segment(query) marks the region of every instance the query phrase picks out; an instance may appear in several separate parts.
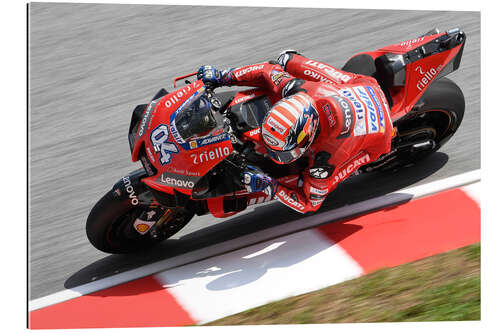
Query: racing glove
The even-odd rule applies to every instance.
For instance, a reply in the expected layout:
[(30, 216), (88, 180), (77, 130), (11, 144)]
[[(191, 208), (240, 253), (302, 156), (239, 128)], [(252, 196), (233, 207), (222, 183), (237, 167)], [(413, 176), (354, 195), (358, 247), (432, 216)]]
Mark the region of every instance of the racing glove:
[(232, 69), (221, 71), (210, 65), (205, 65), (200, 67), (197, 73), (197, 77), (200, 81), (200, 79), (206, 84), (208, 83), (214, 87), (219, 87), (225, 85), (230, 85), (231, 83)]
[(242, 182), (245, 186), (246, 190), (250, 193), (262, 191), (272, 198), (276, 193), (278, 185), (277, 181), (256, 168), (251, 166), (247, 166), (247, 170), (242, 173)]

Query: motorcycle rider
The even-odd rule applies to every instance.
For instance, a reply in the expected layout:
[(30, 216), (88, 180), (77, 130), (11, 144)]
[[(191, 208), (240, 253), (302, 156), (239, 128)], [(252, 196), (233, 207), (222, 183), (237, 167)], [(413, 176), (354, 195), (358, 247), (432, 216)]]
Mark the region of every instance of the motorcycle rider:
[(292, 50), (282, 51), (277, 60), (220, 71), (212, 66), (201, 66), (198, 72), (198, 78), (213, 86), (229, 86), (233, 85), (258, 87), (266, 89), (282, 98), (267, 113), (261, 126), (261, 134), (270, 158), (278, 164), (292, 163), (308, 152), (309, 167), (305, 168), (296, 187), (291, 187), (287, 184), (281, 184), (255, 167), (250, 166), (242, 173), (242, 180), (248, 192), (256, 192), (263, 191), (293, 209), (302, 213), (318, 210), (328, 194), (334, 190), (339, 183), (346, 179), (360, 167), (377, 159), (381, 155), (389, 152), (391, 147), (392, 125), (387, 101), (375, 78), (343, 71), (321, 62), (309, 59)]

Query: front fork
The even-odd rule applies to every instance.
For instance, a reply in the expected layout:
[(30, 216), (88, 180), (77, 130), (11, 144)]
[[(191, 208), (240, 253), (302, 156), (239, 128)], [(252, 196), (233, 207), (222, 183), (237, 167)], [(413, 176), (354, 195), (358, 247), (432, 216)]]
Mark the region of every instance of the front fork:
[(115, 183), (112, 190), (115, 197), (121, 201), (127, 201), (133, 207), (137, 208), (137, 214), (133, 224), (133, 228), (138, 234), (143, 235), (149, 233), (154, 238), (158, 234), (161, 227), (171, 221), (175, 209), (169, 209), (159, 204), (150, 190), (141, 180), (147, 176), (146, 170), (141, 168), (130, 173), (122, 177), (119, 181)]

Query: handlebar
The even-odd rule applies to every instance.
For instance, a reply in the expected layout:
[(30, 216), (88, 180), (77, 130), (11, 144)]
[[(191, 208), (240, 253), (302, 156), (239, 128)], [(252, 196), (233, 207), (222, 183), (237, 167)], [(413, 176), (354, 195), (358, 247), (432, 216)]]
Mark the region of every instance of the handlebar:
[[(217, 111), (221, 110), (222, 105), (221, 105), (220, 101), (216, 98), (214, 94), (214, 90), (217, 86), (210, 83), (211, 82), (206, 82), (205, 85), (206, 91), (209, 98), (215, 110)], [(189, 78), (189, 77), (198, 75), (197, 74), (197, 72), (193, 72), (179, 77), (174, 78), (174, 88), (177, 88), (177, 82), (183, 79)], [(185, 82), (189, 84), (189, 81)]]
[(178, 77), (174, 79), (174, 88), (177, 88), (177, 81), (193, 76), (197, 75), (197, 72), (195, 72), (182, 76)]
[[(174, 88), (177, 88), (177, 82), (183, 79), (185, 79), (192, 76), (196, 76), (198, 72), (194, 72), (178, 77), (177, 76), (174, 80)], [(206, 88), (208, 92), (213, 92), (214, 89), (218, 87), (217, 86), (210, 83), (211, 82), (208, 82), (204, 83)]]

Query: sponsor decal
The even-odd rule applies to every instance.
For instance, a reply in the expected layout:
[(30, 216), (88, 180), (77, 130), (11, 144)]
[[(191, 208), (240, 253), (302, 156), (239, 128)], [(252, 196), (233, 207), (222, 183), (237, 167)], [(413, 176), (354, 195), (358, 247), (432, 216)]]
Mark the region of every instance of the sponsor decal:
[(280, 123), (275, 119), (272, 117), (268, 117), (268, 118), (266, 122), (269, 126), (283, 136), (286, 131), (286, 128)]
[(171, 123), (170, 128), (169, 128), (173, 138), (179, 143), (185, 143), (185, 140), (183, 139), (182, 138), (178, 132), (176, 127), (175, 122), (173, 123)]
[(154, 173), (151, 167), (151, 165), (145, 156), (141, 156), (140, 158), (143, 166), (147, 174), (150, 176), (154, 175)]
[(439, 65), (436, 70), (433, 66), (428, 71), (424, 72), (421, 66), (417, 66), (414, 71), (418, 71), (421, 75), (423, 75), (418, 81), (416, 86), (419, 91), (422, 91), (432, 80), (441, 69), (442, 67), (443, 66)]
[(203, 163), (224, 158), (230, 155), (230, 149), (227, 147), (221, 148), (223, 147), (218, 147), (214, 149), (209, 151), (205, 151), (195, 154), (191, 154), (190, 157), (192, 158), (193, 164), (197, 165)]
[(139, 223), (135, 225), (136, 229), (139, 233), (144, 234), (150, 229), (150, 226), (148, 224), (144, 223)]
[(349, 163), (345, 166), (335, 175), (333, 184), (335, 184), (344, 180), (349, 176), (356, 170), (361, 166), (369, 162), (370, 162), (370, 158), (369, 154), (365, 154)]
[(148, 224), (142, 223), (140, 223), (136, 225), (136, 228), (139, 233), (143, 234), (149, 230), (149, 228), (150, 228)]
[(275, 139), (269, 135), (267, 134), (263, 134), (264, 141), (271, 146), (278, 146), (279, 144), (279, 142)]
[(380, 128), (380, 132), (385, 132), (385, 124), (383, 110), (382, 106), (372, 87), (368, 86), (365, 87), (369, 93), (372, 98), (375, 102), (377, 108), (379, 119)]
[(309, 66), (317, 68), (321, 70), (335, 80), (346, 82), (350, 81), (352, 78), (351, 76), (340, 72), (334, 68), (330, 66), (316, 61), (310, 60), (309, 60), (305, 62), (305, 65), (309, 65)]
[(155, 99), (157, 100), (152, 101), (147, 108), (144, 114), (139, 127), (139, 131), (138, 133), (139, 137), (143, 135), (145, 130), (146, 124), (148, 121), (152, 111), (155, 109), (156, 105), (160, 99)]
[(152, 210), (146, 213), (148, 221), (149, 220), (153, 219), (152, 218), (156, 213), (154, 210)]
[(128, 196), (131, 200), (132, 205), (134, 205), (134, 206), (139, 204), (139, 201), (135, 193), (135, 191), (131, 183), (131, 181), (129, 177), (127, 176), (121, 177), (124, 184), (125, 189), (128, 194)]
[(253, 92), (252, 94), (243, 96), (238, 98), (234, 100), (234, 104), (238, 104), (246, 101), (255, 97), (255, 95)]
[(147, 147), (146, 150), (147, 153), (149, 158), (152, 162), (155, 162), (156, 161), (154, 155), (151, 151), (149, 147)]
[(273, 69), (271, 73), (271, 78), (274, 84), (277, 86), (281, 83), (284, 78), (289, 78), (290, 76), (285, 72)]
[(191, 149), (194, 149), (198, 147), (197, 142), (195, 141), (190, 141), (189, 144)]
[(159, 179), (161, 183), (174, 187), (186, 189), (191, 189), (195, 186), (196, 178), (180, 175), (168, 173), (162, 173), (162, 174)]
[(321, 205), (324, 200), (325, 199), (320, 199), (322, 200), (310, 200), (310, 202), (312, 206), (316, 206)]
[(406, 46), (406, 49), (411, 49), (413, 45), (419, 43), (423, 41), (425, 39), (422, 37), (421, 37), (414, 39), (405, 41), (400, 43), (400, 46)]
[(288, 196), (284, 190), (280, 190), (278, 194), (278, 198), (284, 203), (293, 208), (297, 208), (300, 211), (304, 210), (305, 208), (301, 203), (297, 201), (297, 197), (295, 193), (293, 193), (293, 192), (289, 195)]
[(223, 141), (227, 139), (227, 137), (226, 133), (224, 133), (216, 136), (212, 136), (201, 140), (201, 142), (199, 139), (199, 146), (204, 146), (210, 144), (217, 143), (221, 141)]
[(177, 169), (176, 167), (170, 166), (172, 167), (168, 167), (168, 171), (172, 172), (178, 175), (184, 175), (196, 177), (200, 177), (200, 173), (198, 172), (182, 169)]
[(323, 106), (323, 110), (325, 113), (327, 115), (330, 127), (333, 128), (335, 124), (335, 121), (329, 105), (328, 103)]
[(304, 75), (309, 76), (316, 80), (317, 81), (333, 84), (333, 81), (318, 73), (309, 69), (304, 71)]
[(152, 226), (157, 222), (155, 221), (144, 221), (140, 219), (136, 219), (134, 222), (134, 227), (137, 232), (143, 235), (149, 231)]
[(366, 126), (365, 118), (366, 110), (361, 101), (357, 97), (351, 89), (344, 89), (340, 91), (342, 95), (350, 100), (354, 107), (355, 115), (355, 119), (354, 136), (364, 135), (367, 133)]
[(316, 168), (312, 168), (309, 170), (311, 177), (318, 179), (325, 179), (329, 177), (330, 175), (330, 171), (328, 168), (320, 167), (314, 167)]
[(211, 135), (216, 136), (214, 135), (218, 135), (224, 133), (224, 129), (221, 127), (222, 128), (218, 128), (212, 131)]
[(378, 95), (382, 97), (381, 98), (386, 110), (389, 112), (390, 109), (387, 103), (385, 96), (383, 92), (380, 88), (379, 86), (375, 86), (375, 88), (378, 92)]
[(238, 78), (243, 75), (250, 72), (257, 70), (263, 69), (264, 65), (263, 64), (261, 65), (255, 65), (245, 68), (238, 70), (235, 71), (235, 77)]
[(169, 164), (174, 153), (178, 153), (178, 149), (174, 143), (168, 142), (169, 134), (168, 128), (166, 124), (162, 124), (157, 127), (151, 132), (151, 137), (150, 139), (155, 151), (160, 153), (160, 158), (159, 160), (162, 165)]
[(186, 86), (174, 93), (166, 99), (164, 103), (167, 108), (169, 108), (173, 105), (177, 103), (184, 97), (189, 94), (192, 89), (193, 88), (189, 85), (187, 86)]
[(324, 196), (328, 194), (328, 189), (321, 189), (311, 186), (310, 187), (310, 193), (313, 194), (317, 195)]
[(368, 133), (375, 133), (379, 132), (379, 123), (377, 115), (377, 110), (376, 112), (375, 107), (368, 94), (363, 87), (354, 87), (354, 90), (363, 101), (367, 108), (368, 114)]
[(351, 106), (349, 102), (344, 98), (337, 95), (332, 95), (331, 97), (335, 100), (340, 107), (343, 119), (343, 123), (341, 131), (337, 139), (340, 139), (345, 138), (350, 136), (351, 129), (353, 124), (353, 111)]
[(322, 195), (310, 194), (310, 200), (309, 200), (312, 206), (316, 206), (321, 205), (324, 200), (326, 199), (326, 195)]
[(256, 128), (258, 129), (251, 130), (249, 133), (249, 136), (252, 137), (257, 135), (260, 134), (260, 128)]

